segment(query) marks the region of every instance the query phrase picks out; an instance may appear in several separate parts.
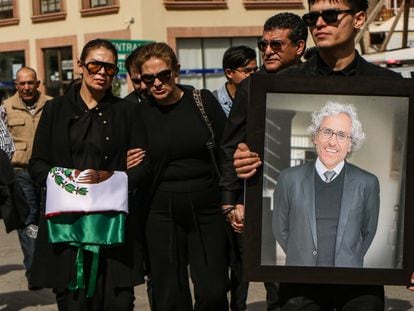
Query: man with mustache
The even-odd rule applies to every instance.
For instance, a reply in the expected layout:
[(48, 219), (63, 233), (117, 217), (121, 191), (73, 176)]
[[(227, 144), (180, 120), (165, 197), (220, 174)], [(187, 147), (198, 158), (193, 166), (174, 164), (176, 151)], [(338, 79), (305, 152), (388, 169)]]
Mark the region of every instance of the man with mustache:
[[(242, 231), (239, 226), (242, 222), (238, 217), (241, 212), (236, 204), (241, 202), (243, 187), (236, 175), (233, 166), (233, 153), (239, 143), (245, 140), (249, 77), (247, 77), (238, 86), (223, 136), (222, 143), (222, 148), (225, 153), (222, 176), (220, 183), (222, 191), (222, 209), (234, 231), (234, 239), (237, 262), (232, 268), (232, 278), (231, 301), (230, 307), (232, 311), (241, 311), (246, 310), (246, 301), (249, 283), (242, 281), (241, 269), (242, 245)], [(258, 47), (262, 54), (263, 67), (255, 74), (274, 74), (280, 70), (299, 63), (306, 46), (307, 30), (305, 25), (299, 16), (291, 13), (280, 13), (269, 18), (264, 24), (262, 38), (258, 43)], [(267, 311), (277, 310), (279, 304), (277, 283), (271, 282), (265, 282), (267, 306)]]

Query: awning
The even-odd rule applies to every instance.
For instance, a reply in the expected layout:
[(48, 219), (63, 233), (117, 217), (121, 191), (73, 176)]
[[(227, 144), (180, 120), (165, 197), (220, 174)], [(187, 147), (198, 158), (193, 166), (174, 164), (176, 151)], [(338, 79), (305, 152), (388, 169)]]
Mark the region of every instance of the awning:
[(376, 53), (362, 55), (362, 57), (366, 59), (367, 61), (375, 63), (387, 63), (393, 61), (414, 61), (414, 47), (410, 48), (408, 48), (388, 51)]
[[(386, 21), (379, 25), (376, 25), (372, 23), (369, 26), (369, 32), (371, 33), (382, 32), (386, 32), (390, 31), (390, 29), (396, 17), (394, 16)], [(394, 31), (397, 31), (402, 32), (403, 30), (403, 17), (401, 17), (398, 22), (396, 26)], [(413, 31), (414, 33), (414, 17), (409, 17), (408, 22), (408, 31)]]

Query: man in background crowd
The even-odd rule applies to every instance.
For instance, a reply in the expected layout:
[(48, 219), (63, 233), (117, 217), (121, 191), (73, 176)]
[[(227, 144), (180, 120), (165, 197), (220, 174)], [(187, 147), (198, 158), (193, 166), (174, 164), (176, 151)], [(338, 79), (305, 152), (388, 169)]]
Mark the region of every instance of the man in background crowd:
[(233, 46), (226, 50), (223, 56), (222, 67), (227, 81), (218, 89), (213, 92), (213, 94), (217, 99), (221, 105), (227, 117), (228, 117), (235, 97), (237, 88), (241, 82), (251, 74), (258, 70), (256, 56), (256, 52), (251, 48), (247, 46)]
[[(212, 93), (217, 99), (221, 105), (227, 117), (232, 107), (237, 88), (243, 80), (258, 70), (255, 50), (247, 46), (235, 46), (227, 49), (223, 55), (222, 66), (227, 81), (218, 89)], [(232, 311), (245, 310), (249, 284), (248, 282), (243, 282), (240, 273), (240, 267), (237, 268), (233, 263), (231, 266), (231, 296), (230, 307)], [(277, 291), (277, 286), (273, 283), (265, 283), (267, 294), (269, 308), (273, 308), (278, 304)], [(238, 262), (241, 266), (242, 250), (242, 234), (233, 231), (233, 238), (235, 242), (235, 251)]]
[(143, 94), (145, 91), (146, 86), (141, 80), (141, 76), (136, 66), (136, 60), (140, 50), (142, 49), (142, 46), (139, 46), (132, 51), (125, 59), (125, 67), (128, 73), (129, 78), (133, 87), (133, 91), (125, 97), (126, 100), (134, 102), (141, 102)]

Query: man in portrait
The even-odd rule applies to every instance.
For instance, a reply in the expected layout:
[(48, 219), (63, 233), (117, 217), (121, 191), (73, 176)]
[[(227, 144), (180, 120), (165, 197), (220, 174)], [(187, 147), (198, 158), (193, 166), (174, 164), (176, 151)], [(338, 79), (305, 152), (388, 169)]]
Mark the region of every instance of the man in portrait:
[(317, 154), (317, 160), (299, 166), (287, 168), (280, 173), (274, 195), (273, 231), (278, 242), (286, 254), (286, 265), (301, 266), (362, 267), (364, 257), (374, 238), (377, 228), (379, 209), (379, 183), (377, 177), (366, 171), (347, 162), (346, 158), (355, 150), (361, 147), (365, 137), (361, 124), (353, 107), (334, 102), (328, 102), (322, 109), (313, 113), (311, 126), (312, 138)]

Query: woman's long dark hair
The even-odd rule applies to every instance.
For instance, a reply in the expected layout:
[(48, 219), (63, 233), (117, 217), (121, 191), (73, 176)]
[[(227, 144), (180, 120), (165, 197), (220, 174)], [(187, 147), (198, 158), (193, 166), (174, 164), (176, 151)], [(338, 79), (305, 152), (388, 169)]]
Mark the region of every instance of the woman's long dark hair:
[(96, 49), (102, 47), (107, 49), (111, 51), (115, 59), (115, 63), (117, 63), (118, 59), (118, 53), (113, 43), (108, 40), (104, 39), (97, 38), (90, 41), (86, 43), (86, 44), (83, 48), (80, 56), (80, 60), (81, 62), (85, 62), (87, 55), (88, 55), (90, 50)]

